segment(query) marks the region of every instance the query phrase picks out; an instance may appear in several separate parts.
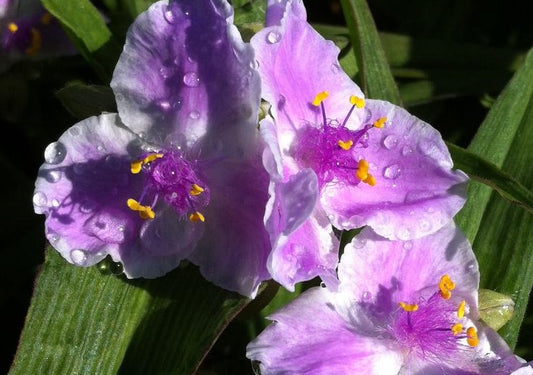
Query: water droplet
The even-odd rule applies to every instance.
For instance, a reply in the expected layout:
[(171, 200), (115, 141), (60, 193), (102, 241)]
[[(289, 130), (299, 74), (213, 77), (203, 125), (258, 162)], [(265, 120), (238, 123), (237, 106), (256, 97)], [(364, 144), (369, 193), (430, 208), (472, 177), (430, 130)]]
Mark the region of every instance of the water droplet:
[(408, 145), (406, 145), (402, 148), (401, 152), (403, 156), (407, 156), (413, 153), (413, 149)]
[(170, 6), (164, 11), (164, 17), (167, 22), (171, 24), (173, 24), (176, 20), (175, 16)]
[(53, 142), (46, 147), (44, 154), (45, 161), (50, 164), (59, 164), (65, 159), (67, 151), (65, 146), (60, 142)]
[(189, 117), (194, 120), (198, 119), (200, 117), (200, 113), (197, 111), (194, 110), (189, 113)]
[(75, 137), (79, 136), (81, 132), (80, 133), (80, 128), (78, 126), (74, 126), (69, 129), (69, 133), (70, 135)]
[(79, 266), (85, 266), (87, 263), (87, 255), (86, 251), (79, 249), (75, 249), (70, 252), (70, 256), (73, 263)]
[(257, 70), (259, 67), (259, 61), (254, 59), (254, 60), (250, 62), (250, 68), (254, 70)]
[(372, 298), (372, 294), (368, 291), (364, 291), (366, 292), (363, 292), (362, 297), (363, 300), (368, 301)]
[(363, 239), (363, 240), (356, 238), (353, 240), (353, 244), (354, 248), (359, 249), (360, 249), (364, 248), (366, 244), (366, 240)]
[(119, 275), (123, 273), (123, 267), (122, 263), (118, 262), (111, 261), (109, 265), (109, 268), (112, 274), (115, 275)]
[(272, 44), (278, 43), (281, 38), (281, 34), (277, 31), (270, 31), (267, 35), (267, 41)]
[(323, 282), (321, 282), (320, 285), (321, 288), (326, 288), (326, 284)]
[(105, 151), (105, 147), (104, 145), (100, 143), (101, 144), (97, 144), (96, 148), (99, 152), (103, 152)]
[(364, 114), (363, 118), (365, 123), (369, 123), (371, 121), (372, 117), (372, 112), (366, 105), (364, 108)]
[(412, 249), (413, 245), (412, 241), (407, 241), (403, 243), (403, 248), (407, 250), (408, 250)]
[(389, 150), (390, 150), (394, 149), (397, 145), (398, 143), (398, 139), (393, 135), (386, 135), (388, 136), (384, 137), (382, 143), (385, 148)]
[(278, 108), (278, 109), (282, 109), (285, 105), (286, 101), (286, 97), (284, 95), (280, 95), (278, 99), (278, 104), (277, 102)]
[(79, 207), (80, 212), (85, 213), (90, 213), (94, 210), (95, 206), (94, 202), (88, 201), (84, 201), (86, 202), (81, 203)]
[(391, 164), (385, 168), (383, 172), (383, 176), (388, 179), (395, 179), (399, 177), (401, 173), (401, 167), (397, 164)]
[(60, 180), (61, 176), (62, 176), (62, 172), (58, 170), (50, 170), (52, 171), (47, 171), (47, 172), (44, 177), (49, 183), (55, 183)]
[(56, 233), (52, 231), (51, 231), (47, 233), (46, 236), (48, 240), (52, 245), (56, 244), (59, 240), (59, 235)]
[(60, 206), (60, 202), (56, 199), (53, 199), (51, 203), (52, 207), (57, 208)]
[(468, 262), (465, 267), (465, 271), (468, 272), (473, 273), (471, 272), (476, 272), (477, 268), (478, 268), (477, 263), (475, 260), (471, 260), (473, 261)]
[(161, 67), (159, 70), (160, 73), (163, 78), (166, 79), (170, 77), (172, 73), (172, 70), (166, 67)]
[(47, 198), (45, 194), (41, 192), (35, 192), (35, 193), (33, 196), (33, 203), (35, 207), (45, 207), (47, 204)]
[(426, 219), (420, 219), (419, 224), (419, 228), (423, 231), (427, 232), (427, 231), (431, 230), (432, 226), (430, 222)]
[(200, 80), (196, 72), (189, 72), (183, 75), (183, 81), (185, 84), (186, 85), (190, 87), (196, 87), (199, 85), (200, 81)]
[(172, 105), (173, 109), (177, 111), (181, 108), (182, 104), (182, 100), (181, 98), (177, 98)]
[(400, 228), (396, 233), (397, 238), (401, 240), (408, 240), (411, 238), (411, 234), (409, 229), (405, 228)]

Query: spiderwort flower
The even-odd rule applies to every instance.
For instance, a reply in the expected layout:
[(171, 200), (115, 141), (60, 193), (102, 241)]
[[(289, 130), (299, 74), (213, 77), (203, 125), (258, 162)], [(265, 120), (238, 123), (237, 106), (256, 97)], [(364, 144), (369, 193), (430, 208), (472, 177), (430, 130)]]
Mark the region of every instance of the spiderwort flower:
[(55, 18), (45, 11), (38, 0), (0, 0), (0, 55), (2, 58), (2, 62), (0, 66), (0, 71), (6, 69), (10, 63), (14, 62), (23, 58), (38, 58), (69, 55), (75, 53), (75, 50), (64, 32)]
[(253, 297), (261, 280), (269, 278), (265, 264), (270, 248), (263, 222), (264, 211), (267, 200), (268, 176), (261, 164), (261, 140), (257, 130), (257, 112), (260, 92), (259, 76), (252, 63), (254, 56), (252, 48), (243, 42), (232, 21), (232, 9), (225, 0), (183, 0), (169, 2), (159, 1), (138, 17), (128, 32), (125, 46), (115, 70), (111, 84), (117, 101), (119, 114), (105, 114), (82, 121), (68, 130), (45, 150), (45, 162), (40, 169), (34, 196), (35, 212), (46, 214), (46, 236), (67, 261), (82, 266), (94, 265), (108, 254), (116, 261), (122, 262), (127, 277), (157, 277), (175, 268), (183, 258), (196, 263), (205, 277), (218, 285)]
[(274, 322), (247, 346), (247, 357), (260, 363), (261, 375), (288, 375), (401, 374), (508, 374), (521, 366), (504, 342), (495, 332), (477, 322), (477, 292), (479, 280), (478, 266), (469, 243), (452, 223), (433, 234), (413, 241), (390, 241), (378, 236), (367, 228), (347, 246), (338, 267), (339, 284), (335, 289), (316, 287), (309, 290), (270, 317)]
[[(383, 101), (365, 99), (361, 91), (342, 70), (337, 59), (339, 49), (330, 41), (324, 40), (306, 21), (306, 12), (301, 0), (281, 1), (269, 1), (267, 16), (267, 27), (253, 37), (251, 42), (256, 52), (262, 83), (262, 95), (271, 105), (272, 118), (267, 118), (261, 122), (261, 130), (269, 147), (264, 156), (264, 163), (271, 176), (270, 199), (266, 222), (276, 253), (293, 254), (296, 247), (308, 255), (307, 265), (299, 267), (307, 270), (316, 263), (330, 269), (334, 264), (324, 260), (325, 251), (305, 247), (307, 243), (317, 243), (318, 231), (316, 222), (330, 222), (339, 229), (350, 229), (369, 225), (379, 234), (390, 239), (410, 240), (433, 233), (446, 224), (464, 204), (466, 176), (461, 172), (452, 170), (452, 162), (447, 148), (436, 130), (399, 107)], [(286, 202), (299, 203), (300, 209), (285, 213)], [(285, 12), (279, 10), (286, 4)], [(288, 184), (299, 188), (287, 188)], [(315, 240), (307, 239), (314, 234)]]

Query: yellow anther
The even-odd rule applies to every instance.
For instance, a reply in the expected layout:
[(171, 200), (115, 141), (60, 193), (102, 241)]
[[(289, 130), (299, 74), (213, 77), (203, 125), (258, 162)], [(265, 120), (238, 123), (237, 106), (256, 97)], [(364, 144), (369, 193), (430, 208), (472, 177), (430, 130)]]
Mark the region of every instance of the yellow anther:
[(49, 25), (52, 19), (52, 17), (50, 13), (46, 12), (42, 15), (41, 19), (41, 23), (45, 25)]
[(323, 91), (317, 94), (312, 102), (312, 103), (314, 106), (318, 106), (329, 96), (329, 92), (327, 91)]
[(365, 100), (362, 98), (357, 97), (352, 95), (351, 97), (350, 95), (350, 103), (358, 108), (363, 108), (365, 104)]
[(204, 222), (205, 220), (204, 216), (199, 212), (198, 211), (189, 215), (189, 219), (191, 222), (195, 222), (200, 221)]
[(465, 300), (462, 300), (459, 305), (458, 307), (457, 314), (458, 318), (463, 318), (465, 313), (465, 307), (466, 303)]
[(138, 212), (140, 217), (143, 219), (151, 219), (155, 218), (155, 214), (150, 206), (144, 206), (135, 200), (131, 198), (127, 200), (127, 204), (130, 209)]
[(368, 174), (367, 178), (363, 180), (363, 182), (371, 186), (375, 186), (376, 184), (376, 180), (374, 176), (370, 174)]
[(140, 172), (142, 168), (143, 162), (141, 161), (135, 161), (130, 164), (130, 169), (132, 174), (136, 174)]
[(337, 143), (339, 147), (340, 147), (344, 150), (350, 150), (353, 145), (353, 141), (351, 140), (345, 141), (339, 140)]
[(385, 123), (387, 120), (387, 118), (385, 117), (381, 117), (373, 123), (373, 126), (377, 128), (383, 128)]
[(479, 340), (478, 338), (476, 329), (473, 327), (469, 327), (466, 332), (467, 336), (467, 342), (470, 346), (474, 347), (478, 345), (479, 344)]
[(196, 184), (192, 184), (191, 190), (190, 190), (189, 194), (193, 196), (197, 196), (201, 194), (204, 190), (205, 189)]
[(8, 24), (8, 30), (12, 33), (16, 33), (18, 30), (18, 25), (12, 22)]
[(445, 274), (441, 278), (439, 282), (439, 286), (440, 292), (441, 297), (447, 300), (451, 297), (451, 292), (449, 292), (455, 288), (455, 283), (450, 279), (449, 275)]
[(162, 158), (164, 155), (160, 153), (156, 153), (154, 154), (150, 154), (143, 159), (143, 164), (147, 164), (159, 158)]
[(30, 46), (25, 51), (27, 55), (31, 56), (35, 55), (40, 51), (42, 42), (41, 35), (39, 31), (35, 28), (31, 28), (31, 33), (32, 37)]
[(454, 336), (458, 335), (459, 334), (463, 331), (463, 325), (459, 323), (453, 325), (451, 329), (452, 332)]
[(403, 302), (399, 302), (399, 305), (404, 311), (409, 312), (413, 312), (418, 310), (418, 305), (416, 304), (408, 304)]

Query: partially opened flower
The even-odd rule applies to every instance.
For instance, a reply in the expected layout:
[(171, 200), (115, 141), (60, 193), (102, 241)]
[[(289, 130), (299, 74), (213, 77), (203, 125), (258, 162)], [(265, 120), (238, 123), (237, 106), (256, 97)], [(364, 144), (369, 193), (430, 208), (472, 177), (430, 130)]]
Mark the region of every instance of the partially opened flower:
[(264, 208), (267, 201), (268, 176), (261, 164), (261, 141), (256, 128), (259, 103), (259, 76), (253, 65), (253, 49), (243, 42), (232, 21), (232, 9), (226, 1), (184, 0), (179, 2), (158, 1), (137, 18), (128, 33), (124, 50), (116, 67), (111, 85), (115, 93), (119, 113), (89, 118), (72, 127), (45, 150), (45, 162), (40, 169), (34, 196), (35, 212), (46, 214), (46, 235), (50, 242), (69, 262), (82, 266), (94, 265), (108, 254), (116, 261), (122, 262), (127, 277), (157, 277), (175, 268), (183, 258), (199, 265), (204, 276), (218, 285), (251, 296), (255, 295), (259, 283), (269, 277), (265, 264), (270, 248), (263, 222)]
[[(450, 155), (439, 133), (433, 128), (401, 108), (384, 101), (365, 100), (362, 92), (341, 69), (337, 58), (339, 50), (333, 43), (322, 38), (306, 21), (306, 12), (301, 0), (288, 1), (271, 1), (266, 18), (270, 24), (250, 41), (256, 51), (262, 82), (262, 95), (271, 105), (272, 119), (267, 118), (261, 122), (261, 131), (269, 146), (264, 156), (265, 165), (272, 179), (267, 225), (276, 253), (293, 254), (297, 248), (311, 260), (298, 266), (307, 270), (318, 265), (331, 269), (333, 263), (324, 257), (326, 246), (320, 252), (315, 248), (302, 249), (309, 243), (318, 243), (319, 230), (317, 224), (329, 221), (338, 229), (350, 229), (370, 225), (379, 235), (392, 239), (415, 239), (435, 232), (449, 221), (464, 204), (466, 176), (461, 172), (453, 171)], [(288, 202), (300, 205), (298, 210), (287, 211)], [(286, 3), (285, 13), (279, 10)], [(271, 267), (277, 262), (272, 258)], [(286, 186), (298, 186), (297, 190)], [(315, 240), (307, 240), (314, 235)]]
[(24, 58), (39, 58), (68, 55), (75, 53), (75, 49), (57, 21), (43, 8), (38, 0), (0, 0), (0, 59), (0, 71), (6, 69), (11, 63)]
[(311, 289), (270, 317), (274, 322), (247, 347), (247, 357), (255, 361), (259, 361), (262, 375), (284, 375), (413, 374), (423, 375), (450, 374), (509, 374), (521, 366), (502, 339), (493, 331), (477, 322), (477, 291), (479, 280), (478, 266), (471, 248), (464, 236), (451, 223), (432, 235), (408, 242), (387, 240), (366, 229), (346, 247), (338, 268), (339, 284), (335, 290), (317, 287)]

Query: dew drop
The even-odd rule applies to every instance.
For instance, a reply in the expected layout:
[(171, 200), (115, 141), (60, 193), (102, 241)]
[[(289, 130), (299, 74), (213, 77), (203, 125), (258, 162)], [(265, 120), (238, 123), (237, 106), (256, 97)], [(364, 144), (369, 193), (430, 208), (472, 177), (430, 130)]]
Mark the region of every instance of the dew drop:
[(162, 100), (157, 103), (157, 104), (161, 110), (163, 110), (165, 112), (169, 111), (171, 109), (171, 105), (169, 101), (167, 100)]
[(51, 170), (53, 171), (48, 171), (45, 175), (45, 179), (50, 183), (54, 183), (58, 182), (61, 178), (62, 174), (62, 172), (57, 170)]
[(199, 85), (200, 81), (200, 80), (196, 72), (191, 72), (193, 71), (186, 73), (183, 77), (183, 81), (185, 84), (186, 85), (190, 87), (196, 87)]
[(259, 67), (259, 61), (258, 61), (254, 59), (254, 60), (250, 62), (250, 68), (254, 70), (257, 70)]
[(371, 292), (367, 291), (364, 291), (362, 295), (362, 299), (365, 301), (369, 301), (372, 297), (372, 296)]
[(198, 111), (194, 110), (189, 113), (189, 117), (194, 120), (196, 120), (200, 117), (200, 113)]
[(69, 129), (69, 134), (72, 136), (76, 137), (80, 135), (80, 130), (78, 126), (74, 126)]
[(394, 149), (397, 145), (398, 143), (398, 139), (393, 135), (386, 135), (388, 136), (384, 137), (382, 143), (385, 148), (389, 150), (390, 150)]
[(354, 248), (359, 249), (360, 249), (364, 248), (366, 244), (366, 240), (363, 240), (356, 238), (353, 240), (353, 244)]
[(177, 98), (172, 105), (173, 109), (177, 111), (178, 110), (181, 108), (182, 104), (182, 100), (181, 98)]
[(396, 236), (401, 240), (408, 240), (411, 238), (411, 234), (409, 229), (405, 228), (401, 228), (396, 232)]
[(99, 145), (98, 143), (96, 147), (97, 151), (102, 152), (106, 151), (105, 150), (105, 146), (104, 145), (100, 143)]
[(161, 67), (159, 70), (160, 73), (163, 78), (166, 79), (170, 77), (172, 72), (171, 69), (170, 69), (166, 67)]
[(53, 142), (46, 147), (44, 154), (45, 161), (50, 164), (59, 164), (65, 159), (67, 151), (65, 146), (60, 142)]
[(70, 256), (73, 263), (79, 266), (85, 266), (87, 263), (87, 255), (86, 251), (79, 249), (75, 249), (70, 252)]
[(52, 207), (57, 208), (60, 206), (60, 202), (56, 199), (53, 199), (51, 203)]
[(45, 194), (41, 192), (36, 192), (33, 196), (33, 203), (35, 207), (45, 207), (47, 204), (47, 198)]
[(81, 204), (80, 204), (79, 208), (80, 212), (85, 213), (90, 213), (94, 210), (95, 206), (94, 202), (86, 201)]
[(46, 236), (47, 236), (48, 241), (53, 245), (57, 243), (59, 240), (59, 235), (57, 233), (50, 231), (52, 232), (48, 232)]
[(469, 262), (468, 262), (465, 267), (465, 271), (471, 273), (476, 271), (477, 269), (477, 262), (473, 260)]
[(431, 224), (427, 219), (420, 219), (419, 224), (419, 228), (423, 231), (427, 232), (427, 231), (431, 230), (432, 225)]
[(119, 275), (123, 273), (123, 267), (122, 263), (118, 262), (111, 261), (109, 265), (109, 268), (112, 274), (115, 275)]
[(401, 152), (403, 156), (407, 156), (413, 153), (413, 149), (408, 145), (406, 145), (402, 148)]
[(403, 243), (403, 248), (407, 250), (408, 250), (412, 249), (413, 245), (412, 241), (407, 241)]
[(372, 112), (369, 108), (365, 106), (364, 109), (364, 121), (365, 123), (369, 123), (371, 121), (372, 117)]
[(164, 12), (164, 17), (166, 21), (170, 24), (172, 24), (176, 21), (175, 16), (170, 7), (168, 7)]
[(271, 44), (273, 44), (278, 43), (281, 38), (281, 34), (277, 31), (270, 31), (267, 35), (267, 41)]
[(326, 288), (326, 284), (323, 282), (321, 282), (320, 285), (321, 288)]
[(401, 167), (397, 164), (391, 164), (385, 168), (383, 172), (383, 176), (388, 179), (395, 179), (399, 177), (401, 173)]

